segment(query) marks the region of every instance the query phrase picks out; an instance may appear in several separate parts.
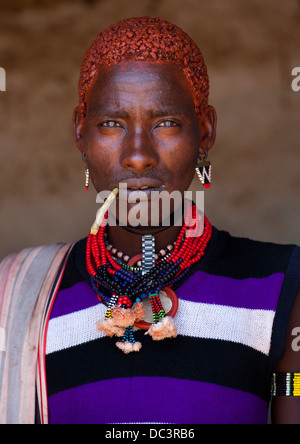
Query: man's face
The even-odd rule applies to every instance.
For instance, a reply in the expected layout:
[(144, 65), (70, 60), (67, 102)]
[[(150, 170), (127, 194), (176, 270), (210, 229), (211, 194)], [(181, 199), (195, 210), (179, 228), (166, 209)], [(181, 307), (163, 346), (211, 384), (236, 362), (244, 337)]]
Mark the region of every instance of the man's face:
[(199, 151), (201, 136), (199, 121), (195, 112), (192, 91), (184, 74), (176, 65), (147, 63), (133, 61), (120, 63), (111, 67), (102, 69), (96, 82), (88, 95), (86, 119), (77, 123), (77, 135), (80, 134), (79, 148), (85, 152), (91, 179), (97, 192), (113, 189), (121, 183), (127, 185), (129, 197), (134, 189), (137, 196), (140, 190), (150, 195), (151, 191), (166, 191), (170, 193), (177, 190), (182, 193), (187, 190), (193, 178)]

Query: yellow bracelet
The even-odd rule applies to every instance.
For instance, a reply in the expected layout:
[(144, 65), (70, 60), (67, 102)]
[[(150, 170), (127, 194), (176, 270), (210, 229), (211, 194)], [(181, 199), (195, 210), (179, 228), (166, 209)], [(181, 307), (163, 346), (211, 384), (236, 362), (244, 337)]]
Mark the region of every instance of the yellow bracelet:
[(300, 373), (273, 373), (272, 380), (272, 396), (300, 396)]

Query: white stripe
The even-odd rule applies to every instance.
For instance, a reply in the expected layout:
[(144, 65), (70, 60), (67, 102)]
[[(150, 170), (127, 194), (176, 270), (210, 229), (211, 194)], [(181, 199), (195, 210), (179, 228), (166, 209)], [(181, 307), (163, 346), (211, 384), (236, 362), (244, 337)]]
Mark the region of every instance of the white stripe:
[[(230, 341), (248, 346), (267, 355), (270, 348), (272, 328), (275, 314), (273, 311), (241, 308), (209, 304), (191, 302), (179, 300), (179, 309), (175, 318), (177, 330), (180, 335), (198, 338), (206, 338)], [(56, 318), (50, 320), (48, 329), (46, 354), (48, 354), (103, 337), (104, 333), (97, 331), (97, 323), (105, 318), (106, 307), (100, 304), (93, 307)]]
[(272, 328), (275, 314), (274, 311), (240, 308), (218, 305), (180, 301), (180, 310), (176, 316), (176, 326), (179, 334), (192, 337), (207, 338), (225, 340), (243, 344), (253, 348), (265, 354), (269, 353), (270, 348)]
[(89, 308), (56, 318), (50, 320), (48, 326), (46, 352), (48, 354), (87, 342), (103, 337), (105, 333), (97, 331), (97, 323), (105, 318), (106, 308), (103, 304), (100, 304)]

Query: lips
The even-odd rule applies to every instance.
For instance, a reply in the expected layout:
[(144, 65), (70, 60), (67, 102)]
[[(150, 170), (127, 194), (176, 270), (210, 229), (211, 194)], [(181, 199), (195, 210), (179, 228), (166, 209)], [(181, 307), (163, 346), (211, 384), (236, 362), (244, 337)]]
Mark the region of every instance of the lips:
[(119, 183), (119, 194), (120, 198), (125, 197), (130, 200), (134, 199), (145, 200), (149, 200), (153, 191), (158, 191), (158, 192), (162, 191), (166, 188), (164, 184), (160, 181), (156, 179), (146, 178), (142, 178), (138, 179), (130, 179), (123, 181)]
[(121, 182), (119, 184), (121, 188), (125, 188), (127, 186), (128, 191), (129, 190), (135, 190), (160, 189), (164, 186), (162, 182), (161, 181), (157, 179), (147, 178), (133, 178), (131, 179), (125, 180)]
[(147, 186), (135, 187), (133, 186), (129, 187), (129, 189), (134, 190), (143, 190), (148, 189), (153, 187), (150, 187), (146, 185)]

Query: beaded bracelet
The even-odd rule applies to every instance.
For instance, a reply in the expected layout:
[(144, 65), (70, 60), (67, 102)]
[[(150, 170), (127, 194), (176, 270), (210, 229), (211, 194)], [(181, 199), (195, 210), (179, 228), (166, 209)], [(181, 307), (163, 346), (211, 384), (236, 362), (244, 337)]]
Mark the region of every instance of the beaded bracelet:
[(272, 380), (272, 396), (300, 396), (300, 373), (273, 373)]

